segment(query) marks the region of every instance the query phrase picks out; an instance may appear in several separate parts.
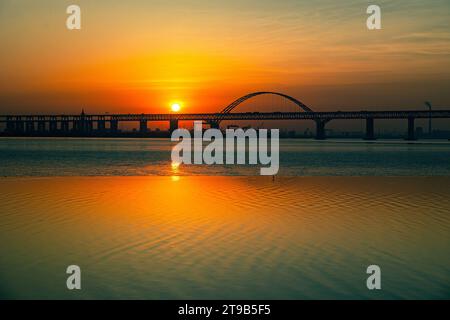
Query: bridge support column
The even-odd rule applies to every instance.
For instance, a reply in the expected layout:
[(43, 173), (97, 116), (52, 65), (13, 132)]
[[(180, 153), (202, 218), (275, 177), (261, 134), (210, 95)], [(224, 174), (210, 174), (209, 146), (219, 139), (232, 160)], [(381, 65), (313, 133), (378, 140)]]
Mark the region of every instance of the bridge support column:
[(375, 140), (374, 127), (374, 118), (370, 118), (372, 117), (366, 119), (366, 134), (364, 138), (366, 140)]
[(104, 132), (106, 127), (106, 123), (105, 120), (98, 120), (97, 123), (97, 130), (100, 132)]
[(411, 141), (416, 140), (415, 133), (415, 118), (413, 117), (409, 117), (408, 120), (408, 127), (407, 140)]
[(34, 122), (35, 121), (30, 120), (26, 122), (26, 132), (30, 133), (33, 132), (34, 132), (34, 127), (35, 129)]
[(113, 134), (114, 133), (118, 132), (119, 123), (118, 120), (111, 120), (110, 123), (110, 130)]
[(6, 127), (6, 132), (7, 132), (11, 133), (15, 131), (15, 123), (11, 118), (7, 118)]
[(42, 133), (43, 132), (45, 132), (45, 121), (41, 120), (39, 121), (38, 122), (38, 131)]
[(170, 125), (169, 132), (171, 133), (177, 129), (178, 129), (178, 121), (177, 119), (173, 119), (171, 120), (170, 121)]
[(61, 131), (64, 132), (68, 132), (69, 130), (69, 121), (61, 121)]
[(316, 134), (315, 139), (318, 140), (324, 140), (326, 139), (325, 128), (325, 124), (329, 121), (327, 120), (323, 120), (317, 119), (319, 120), (315, 120), (316, 124)]
[(89, 133), (93, 131), (93, 122), (92, 120), (89, 120), (85, 121), (85, 132), (89, 132)]
[(85, 131), (86, 124), (84, 119), (80, 119), (75, 121), (74, 122), (74, 128), (76, 132), (80, 133), (84, 133)]
[(57, 129), (57, 121), (55, 120), (51, 120), (49, 123), (49, 131), (52, 133), (56, 133)]
[(18, 119), (17, 121), (16, 119), (15, 131), (19, 133), (23, 133), (24, 131), (24, 127), (25, 127), (24, 123), (25, 122), (20, 119)]
[(141, 119), (140, 122), (140, 133), (146, 133), (148, 129), (147, 124), (147, 120), (143, 119)]

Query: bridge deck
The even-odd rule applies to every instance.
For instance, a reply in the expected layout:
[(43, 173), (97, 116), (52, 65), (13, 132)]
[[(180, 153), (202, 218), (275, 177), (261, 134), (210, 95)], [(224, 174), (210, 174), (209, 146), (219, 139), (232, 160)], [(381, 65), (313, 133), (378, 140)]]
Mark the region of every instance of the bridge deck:
[(202, 120), (206, 121), (219, 120), (319, 120), (346, 119), (365, 119), (369, 118), (378, 119), (396, 119), (419, 118), (450, 118), (450, 110), (416, 111), (418, 110), (402, 110), (400, 111), (360, 111), (326, 112), (272, 112), (268, 113), (264, 112), (232, 113), (201, 113), (179, 114), (114, 114), (70, 115), (32, 115), (28, 114), (8, 115), (0, 115), (0, 122), (15, 121), (15, 120), (28, 121), (71, 121), (83, 119), (95, 121), (102, 120), (108, 121), (112, 120), (123, 121), (167, 121), (174, 120), (185, 121)]

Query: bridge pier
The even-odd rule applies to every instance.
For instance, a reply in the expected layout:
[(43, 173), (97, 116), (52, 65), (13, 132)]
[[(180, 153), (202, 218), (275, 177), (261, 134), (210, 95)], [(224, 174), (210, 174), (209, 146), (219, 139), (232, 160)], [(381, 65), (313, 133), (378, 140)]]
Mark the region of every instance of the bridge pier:
[(119, 123), (118, 120), (112, 119), (114, 120), (110, 120), (110, 132), (114, 133), (118, 132)]
[(106, 121), (103, 119), (101, 119), (97, 121), (97, 130), (100, 132), (104, 132), (106, 129)]
[(318, 140), (325, 140), (326, 138), (325, 129), (325, 125), (328, 121), (329, 120), (325, 120), (317, 119), (316, 121), (315, 119), (316, 125), (316, 134), (315, 139)]
[(52, 133), (56, 133), (57, 131), (57, 123), (56, 118), (54, 118), (50, 120), (49, 125), (49, 131)]
[(7, 117), (6, 122), (6, 132), (7, 132), (11, 133), (15, 131), (15, 123), (12, 119), (11, 117)]
[(24, 131), (24, 121), (22, 121), (20, 117), (16, 117), (18, 118), (16, 120), (15, 131), (19, 133), (23, 133)]
[(415, 133), (415, 118), (413, 117), (408, 117), (408, 129), (407, 136), (406, 140), (411, 141), (412, 141), (416, 140)]
[(45, 132), (45, 121), (43, 120), (39, 120), (38, 123), (38, 132), (43, 133), (41, 132)]
[(366, 119), (366, 134), (364, 138), (366, 140), (375, 140), (374, 127), (374, 118), (370, 117)]
[(148, 129), (147, 124), (147, 120), (143, 119), (141, 119), (140, 122), (140, 133), (146, 133)]
[(80, 127), (79, 129), (80, 125), (79, 127), (79, 121), (77, 120), (73, 120), (72, 123), (72, 131), (75, 131), (73, 132), (79, 131)]
[(169, 132), (171, 133), (176, 130), (178, 129), (178, 120), (176, 119), (172, 119), (171, 121), (170, 119), (170, 123)]
[(27, 122), (26, 120), (26, 124), (25, 128), (27, 133), (31, 133), (34, 132), (35, 127), (34, 122), (35, 121), (29, 120)]
[(64, 132), (68, 132), (69, 130), (69, 121), (65, 120), (61, 121), (61, 131)]
[(75, 120), (73, 123), (73, 130), (78, 133), (84, 133), (86, 131), (87, 127), (87, 122), (85, 120), (81, 119), (82, 120)]
[(91, 120), (86, 120), (85, 123), (85, 132), (89, 132), (89, 133), (93, 131), (93, 121)]

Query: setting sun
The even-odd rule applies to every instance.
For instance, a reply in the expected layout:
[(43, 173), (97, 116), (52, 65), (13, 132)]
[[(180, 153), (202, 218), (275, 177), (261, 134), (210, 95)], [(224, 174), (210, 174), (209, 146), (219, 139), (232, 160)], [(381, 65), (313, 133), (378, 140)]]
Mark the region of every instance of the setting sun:
[(173, 103), (171, 106), (171, 110), (174, 112), (176, 112), (180, 111), (181, 107), (179, 103)]

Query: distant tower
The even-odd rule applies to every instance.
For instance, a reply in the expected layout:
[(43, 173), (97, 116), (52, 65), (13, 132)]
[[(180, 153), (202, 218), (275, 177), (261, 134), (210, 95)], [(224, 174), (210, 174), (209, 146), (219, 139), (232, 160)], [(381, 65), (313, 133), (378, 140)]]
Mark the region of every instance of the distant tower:
[(432, 120), (431, 116), (432, 106), (430, 102), (426, 101), (425, 104), (428, 108), (430, 112), (429, 117), (429, 125), (428, 132), (431, 137), (432, 131)]

